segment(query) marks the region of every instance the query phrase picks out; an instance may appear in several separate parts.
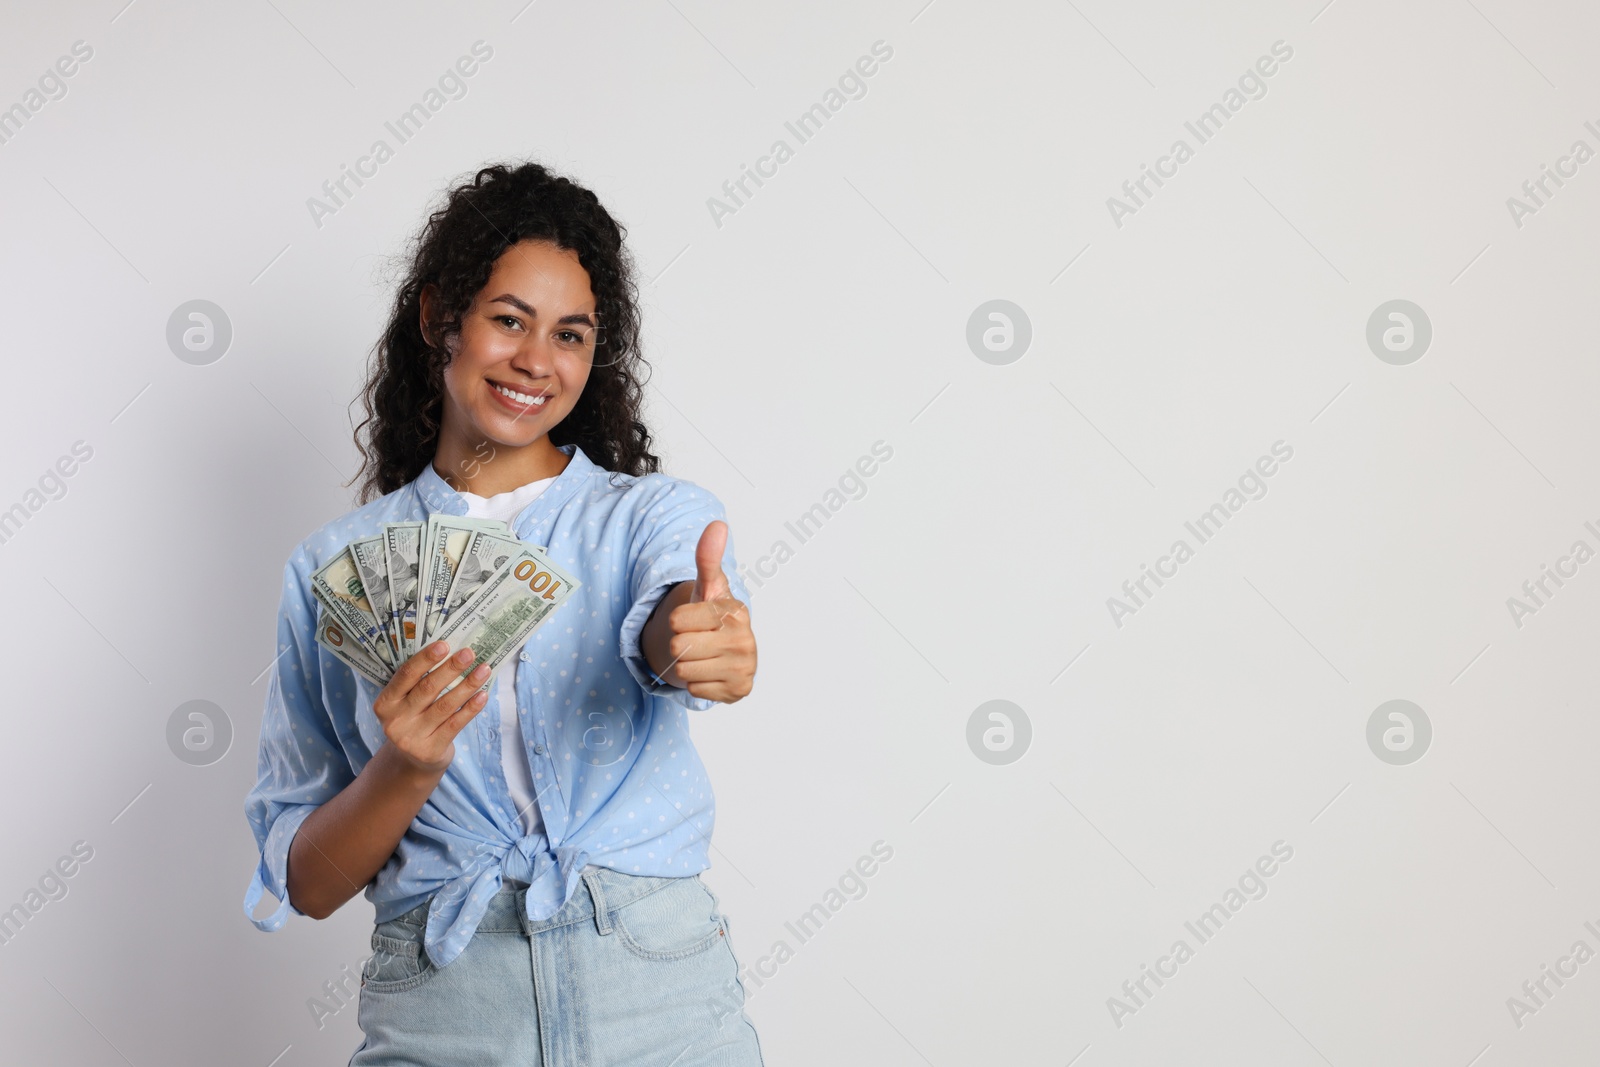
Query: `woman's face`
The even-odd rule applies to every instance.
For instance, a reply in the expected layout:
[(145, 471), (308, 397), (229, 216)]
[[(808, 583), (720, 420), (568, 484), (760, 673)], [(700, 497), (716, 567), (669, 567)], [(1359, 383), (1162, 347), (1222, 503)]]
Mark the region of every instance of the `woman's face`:
[[(597, 327), (596, 302), (577, 253), (543, 240), (525, 240), (509, 248), (496, 263), (489, 280), (463, 318), (451, 361), (444, 370), (445, 400), (443, 431), (476, 442), (485, 440), (513, 449), (529, 445), (545, 435), (573, 410), (590, 373)], [(432, 292), (423, 293), (422, 316), (426, 333)]]

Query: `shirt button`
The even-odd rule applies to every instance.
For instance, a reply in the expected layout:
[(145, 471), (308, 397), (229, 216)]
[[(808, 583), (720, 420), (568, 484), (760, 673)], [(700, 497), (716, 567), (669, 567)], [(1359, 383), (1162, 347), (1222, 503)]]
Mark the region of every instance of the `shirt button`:
[(545, 752), (545, 747), (541, 744), (536, 744), (534, 747), (534, 752), (539, 755), (543, 755)]

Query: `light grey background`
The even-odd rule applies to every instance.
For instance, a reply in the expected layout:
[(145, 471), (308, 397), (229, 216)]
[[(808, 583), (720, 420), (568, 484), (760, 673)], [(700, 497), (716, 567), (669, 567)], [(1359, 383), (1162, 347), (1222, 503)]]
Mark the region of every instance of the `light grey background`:
[[(0, 548), (10, 689), (1, 781), (0, 910), (17, 903), (78, 840), (95, 854), (0, 952), (4, 1060), (40, 1064), (343, 1064), (360, 1039), (350, 1007), (318, 1027), (307, 1002), (366, 953), (369, 904), (263, 936), (239, 912), (256, 853), (244, 819), (283, 560), (303, 535), (351, 506), (350, 403), (390, 298), (388, 265), (443, 188), (488, 161), (531, 156), (588, 183), (626, 226), (644, 275), (652, 421), (670, 470), (720, 494), (746, 564), (784, 538), (796, 552), (752, 597), (762, 661), (755, 694), (694, 722), (719, 798), (712, 884), (752, 965), (879, 840), (894, 857), (749, 999), (768, 1063), (1488, 1065), (1574, 1062), (1600, 1045), (1600, 962), (1590, 961), (1519, 1027), (1506, 1002), (1600, 923), (1594, 645), (1600, 562), (1591, 561), (1518, 627), (1506, 602), (1600, 522), (1594, 308), (1600, 161), (1591, 161), (1518, 227), (1506, 201), (1600, 122), (1596, 10), (1578, 2), (1031, 3), (605, 4), (320, 5), (298, 0), (109, 2), (8, 8), (0, 41), (0, 107), (10, 107), (79, 39), (94, 55), (0, 150), (8, 401), (0, 436), (0, 510), (18, 502), (77, 440), (94, 456)], [(494, 56), (320, 228), (305, 205), (479, 39)], [(185, 764), (167, 748), (168, 717), (190, 700), (214, 701), (233, 723), (232, 748), (208, 766)], [(234, 339), (220, 362), (195, 367), (167, 348), (168, 315), (194, 298), (225, 308)], [(1434, 339), (1420, 361), (1391, 366), (1366, 347), (1368, 315), (1396, 298), (1425, 309)], [(1425, 709), (1434, 737), (1422, 760), (1392, 766), (1367, 747), (1368, 717), (1398, 698)], [(996, 366), (967, 347), (968, 316), (990, 299), (1025, 309), (1033, 339), (1022, 359)], [(991, 699), (1022, 707), (1033, 735), (1023, 759), (995, 765), (968, 749), (969, 717)], [(1294, 854), (1205, 946), (1184, 929), (1279, 840)], [(1184, 530), (1280, 439), (1294, 454), (1205, 546)], [(1279, 40), (1294, 53), (1206, 145), (1184, 129)], [(784, 130), (879, 40), (894, 53), (808, 144)], [(881, 439), (894, 454), (806, 545), (785, 530)], [(1119, 228), (1105, 202), (1181, 136), (1196, 154)], [(1196, 554), (1119, 628), (1106, 603), (1181, 536)], [(720, 227), (706, 202), (782, 137), (796, 154)], [(1119, 1026), (1107, 1002), (1182, 937), (1196, 955)]]

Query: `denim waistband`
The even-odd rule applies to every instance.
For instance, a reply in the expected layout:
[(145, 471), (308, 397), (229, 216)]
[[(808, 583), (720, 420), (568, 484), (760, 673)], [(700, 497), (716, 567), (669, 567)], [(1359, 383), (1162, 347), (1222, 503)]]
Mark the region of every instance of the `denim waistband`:
[[(583, 890), (575, 893), (555, 915), (542, 920), (529, 920), (526, 916), (526, 884), (508, 881), (489, 901), (485, 913), (475, 931), (481, 933), (510, 933), (529, 934), (586, 921), (596, 921), (602, 933), (609, 932), (611, 912), (681, 880), (680, 878), (633, 875), (590, 864), (582, 872)], [(420, 926), (426, 922), (429, 904), (425, 902), (395, 921)]]

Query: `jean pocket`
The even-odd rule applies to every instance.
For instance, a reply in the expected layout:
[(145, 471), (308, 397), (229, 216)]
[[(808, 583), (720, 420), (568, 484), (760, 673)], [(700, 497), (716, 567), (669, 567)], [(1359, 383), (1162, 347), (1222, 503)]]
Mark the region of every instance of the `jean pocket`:
[(681, 959), (703, 953), (726, 938), (726, 926), (714, 899), (698, 877), (673, 878), (668, 885), (618, 908), (613, 915), (613, 923), (623, 945), (636, 956), (647, 960), (666, 961)]
[(400, 992), (420, 986), (437, 971), (423, 947), (423, 929), (390, 922), (377, 926), (371, 938), (372, 954), (362, 968), (362, 989), (376, 993)]

